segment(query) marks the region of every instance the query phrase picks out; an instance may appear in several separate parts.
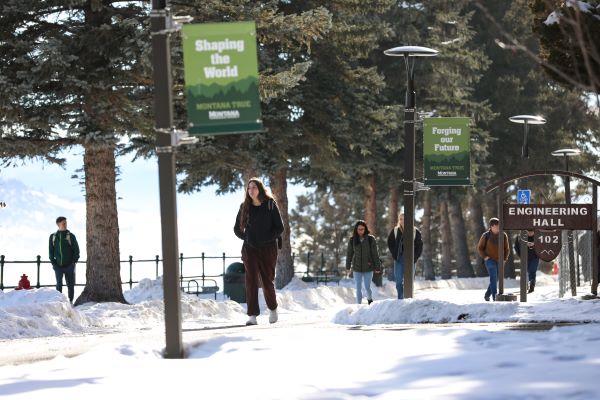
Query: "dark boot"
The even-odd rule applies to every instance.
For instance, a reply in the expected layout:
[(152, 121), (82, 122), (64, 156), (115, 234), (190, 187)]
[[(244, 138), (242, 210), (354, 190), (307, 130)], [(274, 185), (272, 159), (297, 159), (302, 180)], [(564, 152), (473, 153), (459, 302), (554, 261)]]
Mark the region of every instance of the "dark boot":
[(530, 293), (534, 292), (535, 285), (535, 281), (531, 281), (529, 284), (529, 288), (528, 293)]

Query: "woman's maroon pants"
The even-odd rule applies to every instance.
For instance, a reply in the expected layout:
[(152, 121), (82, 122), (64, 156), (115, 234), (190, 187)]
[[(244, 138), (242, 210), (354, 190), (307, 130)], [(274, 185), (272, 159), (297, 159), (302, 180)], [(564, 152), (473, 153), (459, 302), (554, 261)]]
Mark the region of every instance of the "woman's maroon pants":
[(252, 247), (245, 245), (242, 248), (242, 258), (245, 268), (246, 302), (247, 304), (247, 315), (252, 316), (258, 316), (260, 312), (258, 300), (258, 292), (259, 284), (261, 281), (266, 304), (269, 309), (273, 310), (277, 308), (277, 303), (274, 283), (276, 262), (277, 258), (277, 245), (273, 244), (265, 247)]

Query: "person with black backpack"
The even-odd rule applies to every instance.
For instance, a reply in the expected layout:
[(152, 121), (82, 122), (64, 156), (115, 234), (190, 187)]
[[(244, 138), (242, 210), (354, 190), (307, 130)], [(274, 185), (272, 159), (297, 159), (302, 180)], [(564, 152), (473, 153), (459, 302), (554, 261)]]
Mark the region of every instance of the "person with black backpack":
[[(398, 219), (397, 226), (391, 230), (388, 236), (388, 248), (394, 260), (394, 273), (398, 299), (403, 299), (404, 285), (404, 249), (403, 244), (404, 222), (404, 214), (400, 214)], [(415, 228), (414, 231), (414, 262), (416, 263), (422, 252), (423, 246), (422, 236), (419, 230)], [(413, 280), (414, 278), (414, 267), (413, 265)]]
[(258, 178), (251, 178), (246, 187), (245, 198), (239, 209), (234, 227), (234, 232), (237, 237), (243, 240), (242, 253), (242, 259), (245, 269), (245, 277), (247, 312), (249, 318), (245, 325), (257, 325), (257, 317), (260, 313), (258, 298), (259, 282), (262, 282), (263, 293), (269, 312), (269, 323), (275, 323), (278, 319), (276, 294), (274, 284), (276, 264), (278, 252), (278, 243), (284, 230), (283, 222), (275, 200)]
[(56, 280), (56, 290), (62, 293), (63, 274), (67, 283), (69, 301), (73, 303), (74, 296), (75, 276), (75, 268), (80, 256), (80, 250), (75, 235), (67, 229), (67, 219), (61, 216), (56, 219), (56, 223), (58, 227), (58, 231), (50, 235), (49, 242), (49, 257), (55, 272)]
[(350, 238), (348, 243), (346, 261), (346, 270), (349, 272), (352, 268), (356, 286), (357, 304), (361, 304), (362, 300), (362, 287), (364, 282), (364, 287), (367, 293), (367, 301), (369, 305), (373, 302), (372, 296), (371, 283), (374, 273), (381, 273), (381, 263), (375, 237), (371, 235), (365, 221), (359, 220), (355, 224), (352, 236)]

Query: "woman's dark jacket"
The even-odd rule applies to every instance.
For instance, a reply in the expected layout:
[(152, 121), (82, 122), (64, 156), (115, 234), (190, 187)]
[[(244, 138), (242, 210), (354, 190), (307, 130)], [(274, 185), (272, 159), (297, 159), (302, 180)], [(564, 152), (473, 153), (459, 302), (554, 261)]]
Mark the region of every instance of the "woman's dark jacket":
[(265, 201), (259, 206), (250, 205), (249, 216), (248, 222), (245, 229), (241, 229), (240, 224), (242, 205), (238, 212), (234, 228), (234, 232), (237, 237), (244, 240), (244, 244), (254, 248), (259, 247), (264, 247), (275, 244), (277, 240), (284, 231), (283, 223), (277, 204), (270, 199)]
[[(527, 253), (528, 260), (538, 259), (539, 258), (535, 251), (533, 247), (531, 247), (527, 246), (528, 254)], [(519, 236), (517, 236), (515, 240), (515, 242), (514, 247), (515, 251), (520, 258), (521, 254), (521, 241)], [(534, 235), (530, 236), (528, 235), (527, 241), (530, 242), (534, 242)]]
[[(397, 226), (390, 231), (388, 238), (388, 247), (390, 251), (392, 256), (395, 261), (399, 259), (403, 256), (403, 233)], [(418, 229), (415, 229), (414, 244), (414, 261), (416, 262), (422, 253), (423, 245), (421, 233)]]
[(348, 271), (351, 267), (354, 271), (363, 273), (366, 272), (370, 272), (381, 268), (379, 254), (375, 237), (371, 235), (369, 235), (361, 241), (360, 239), (352, 237), (349, 239), (348, 244), (346, 260), (346, 268)]

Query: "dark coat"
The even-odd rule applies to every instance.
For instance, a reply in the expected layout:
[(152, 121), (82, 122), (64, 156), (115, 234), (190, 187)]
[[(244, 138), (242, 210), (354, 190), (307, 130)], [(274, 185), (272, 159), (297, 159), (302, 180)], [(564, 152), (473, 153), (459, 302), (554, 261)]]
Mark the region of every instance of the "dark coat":
[(376, 269), (380, 269), (381, 267), (380, 259), (375, 237), (369, 234), (363, 241), (356, 240), (352, 237), (349, 239), (348, 244), (346, 260), (346, 268), (348, 271), (351, 267), (354, 271), (362, 273), (374, 271)]
[[(398, 260), (399, 258), (403, 256), (403, 233), (397, 226), (390, 231), (390, 233), (388, 236), (388, 248), (394, 260)], [(418, 229), (415, 229), (414, 244), (414, 261), (416, 262), (422, 253), (423, 247), (422, 235)]]
[(244, 241), (244, 243), (253, 248), (274, 245), (284, 231), (282, 219), (277, 205), (272, 199), (262, 202), (260, 206), (250, 205), (249, 221), (243, 231), (240, 226), (241, 213), (242, 207), (240, 206), (234, 227), (234, 232), (236, 236)]
[(65, 231), (58, 231), (50, 235), (49, 240), (49, 257), (54, 267), (67, 267), (77, 262), (80, 256), (80, 250), (75, 235), (66, 229)]
[[(520, 258), (521, 256), (521, 243), (520, 235), (518, 235), (515, 239), (514, 248), (516, 253)], [(535, 251), (533, 247), (528, 247), (528, 255), (527, 253), (528, 260), (538, 259), (539, 258)], [(528, 236), (527, 241), (530, 242), (534, 242), (534, 235), (530, 236)]]

